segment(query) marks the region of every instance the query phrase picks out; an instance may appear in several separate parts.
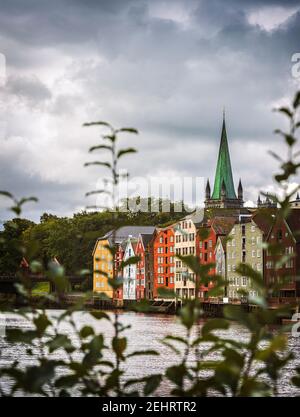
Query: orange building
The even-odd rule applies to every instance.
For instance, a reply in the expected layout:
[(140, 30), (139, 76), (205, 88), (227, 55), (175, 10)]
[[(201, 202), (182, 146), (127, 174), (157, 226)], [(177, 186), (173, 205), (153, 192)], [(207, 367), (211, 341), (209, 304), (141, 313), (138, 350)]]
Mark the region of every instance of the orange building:
[(175, 241), (174, 236), (174, 231), (172, 227), (168, 227), (166, 228), (161, 228), (157, 229), (155, 235), (153, 243), (153, 297), (158, 299), (158, 289), (161, 288), (174, 289), (174, 271), (175, 263), (174, 259), (175, 255), (174, 252)]

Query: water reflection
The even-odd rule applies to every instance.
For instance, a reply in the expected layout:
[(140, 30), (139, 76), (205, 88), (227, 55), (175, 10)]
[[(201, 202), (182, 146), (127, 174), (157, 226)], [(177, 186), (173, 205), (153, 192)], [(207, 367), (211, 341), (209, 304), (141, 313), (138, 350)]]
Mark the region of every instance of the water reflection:
[[(184, 329), (180, 324), (175, 316), (136, 313), (132, 312), (121, 312), (121, 317), (123, 325), (131, 325), (131, 328), (126, 330), (125, 333), (128, 339), (128, 347), (130, 351), (139, 350), (146, 350), (153, 349), (159, 352), (160, 356), (137, 356), (132, 358), (124, 365), (125, 375), (126, 379), (137, 378), (155, 373), (160, 373), (169, 366), (176, 364), (178, 359), (175, 353), (160, 341), (167, 335), (180, 336), (184, 336)], [(279, 394), (285, 396), (294, 396), (299, 395), (299, 390), (291, 385), (289, 381), (292, 375), (292, 369), (296, 366), (300, 366), (300, 339), (289, 337), (289, 350), (293, 352), (296, 359), (285, 368), (279, 386)], [(25, 366), (32, 363), (32, 358), (27, 355), (24, 345), (9, 345), (4, 338), (0, 338), (0, 347), (1, 351), (0, 366), (7, 365), (17, 358)], [(80, 328), (85, 325), (93, 325), (97, 331), (103, 333), (108, 344), (113, 335), (113, 328), (107, 320), (100, 320), (92, 319), (91, 316), (83, 312), (78, 312), (74, 314), (76, 325)], [(244, 340), (248, 339), (248, 335), (246, 331), (243, 327), (233, 324), (229, 331), (220, 331), (219, 334), (227, 338), (233, 338), (237, 340)], [(30, 327), (30, 323), (16, 315), (11, 314), (6, 317), (6, 326), (24, 329)], [(169, 382), (164, 381), (156, 394), (162, 396), (168, 395), (170, 388)], [(64, 331), (74, 340), (74, 336), (72, 330), (66, 323), (62, 323), (60, 330)], [(61, 311), (52, 310), (47, 313), (54, 317), (60, 314)], [(62, 356), (62, 352), (57, 352), (56, 357)], [(191, 356), (188, 361), (192, 361), (195, 359)], [(111, 354), (106, 353), (108, 360)], [(193, 331), (198, 331), (197, 325)], [(202, 326), (200, 322), (198, 326)]]

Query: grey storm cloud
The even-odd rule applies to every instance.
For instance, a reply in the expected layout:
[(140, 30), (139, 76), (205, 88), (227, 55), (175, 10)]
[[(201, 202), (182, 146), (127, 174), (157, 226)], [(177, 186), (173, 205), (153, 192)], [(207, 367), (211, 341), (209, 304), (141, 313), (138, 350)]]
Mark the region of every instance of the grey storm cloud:
[(282, 125), (282, 118), (270, 111), (294, 92), (298, 82), (291, 78), (291, 56), (300, 50), (300, 1), (266, 1), (176, 0), (172, 1), (154, 0), (86, 0), (20, 1), (12, 0), (0, 4), (0, 52), (5, 55), (7, 64), (7, 82), (1, 92), (0, 103), (3, 140), (0, 144), (1, 189), (9, 189), (20, 196), (36, 194), (39, 198), (39, 205), (28, 211), (28, 216), (37, 219), (43, 211), (69, 214), (85, 206), (84, 193), (94, 187), (104, 171), (83, 169), (83, 163), (90, 158), (86, 150), (98, 140), (99, 132), (95, 129), (83, 129), (82, 122), (100, 119), (110, 121), (117, 126), (131, 125), (138, 128), (141, 134), (136, 138), (126, 138), (123, 143), (138, 147), (139, 155), (128, 157), (128, 164), (122, 163), (125, 169), (128, 165), (133, 176), (170, 175), (214, 177), (223, 105), (225, 109), (235, 182), (242, 178), (247, 199), (255, 200), (258, 190), (272, 187), (271, 175), (277, 165), (267, 153), (270, 148), (283, 152), (280, 140), (271, 132)]
[(21, 100), (25, 100), (33, 104), (38, 104), (47, 100), (51, 98), (51, 93), (47, 86), (40, 81), (36, 76), (26, 77), (21, 77), (23, 76), (18, 77), (12, 76), (14, 77), (9, 78), (6, 85), (8, 94), (13, 95), (17, 97)]

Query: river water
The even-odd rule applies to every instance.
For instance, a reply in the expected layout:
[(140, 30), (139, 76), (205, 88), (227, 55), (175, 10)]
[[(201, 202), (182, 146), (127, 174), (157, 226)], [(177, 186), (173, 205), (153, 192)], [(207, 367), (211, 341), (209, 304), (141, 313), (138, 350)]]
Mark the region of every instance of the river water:
[[(166, 335), (180, 336), (184, 336), (184, 329), (175, 316), (156, 314), (146, 314), (131, 312), (120, 312), (120, 318), (123, 324), (132, 326), (124, 332), (128, 339), (128, 348), (130, 351), (137, 350), (144, 350), (153, 349), (159, 352), (160, 356), (137, 356), (130, 359), (125, 365), (125, 379), (137, 378), (155, 373), (163, 372), (166, 367), (178, 363), (178, 358), (174, 352), (168, 347), (160, 342)], [(279, 393), (283, 396), (295, 396), (300, 395), (300, 390), (293, 386), (290, 381), (295, 366), (300, 366), (300, 338), (293, 337), (288, 334), (288, 349), (295, 354), (295, 358), (284, 370), (279, 386)], [(23, 366), (32, 363), (32, 359), (26, 353), (25, 346), (20, 344), (9, 345), (5, 338), (0, 336), (0, 366), (6, 366), (14, 360), (18, 359)], [(113, 330), (111, 324), (106, 320), (95, 320), (88, 314), (84, 312), (77, 312), (75, 315), (75, 321), (78, 329), (85, 325), (93, 325), (96, 331), (104, 334), (108, 344), (113, 335)], [(247, 331), (239, 325), (233, 324), (229, 330), (223, 331), (219, 331), (217, 335), (223, 335), (227, 338), (232, 338), (238, 340), (247, 340), (248, 336)], [(22, 318), (13, 314), (9, 314), (6, 318), (6, 327), (25, 329), (30, 327), (29, 322)], [(169, 394), (170, 386), (168, 382), (164, 381), (156, 393), (156, 395), (165, 396)], [(74, 337), (72, 329), (65, 323), (63, 323), (61, 330), (66, 333), (72, 338)], [(53, 310), (49, 310), (48, 314), (54, 317), (62, 313), (61, 311)], [(191, 356), (188, 361), (192, 361), (195, 359)], [(63, 354), (58, 352), (55, 357)], [(199, 327), (203, 324), (199, 322)], [(111, 315), (114, 313), (107, 313)]]

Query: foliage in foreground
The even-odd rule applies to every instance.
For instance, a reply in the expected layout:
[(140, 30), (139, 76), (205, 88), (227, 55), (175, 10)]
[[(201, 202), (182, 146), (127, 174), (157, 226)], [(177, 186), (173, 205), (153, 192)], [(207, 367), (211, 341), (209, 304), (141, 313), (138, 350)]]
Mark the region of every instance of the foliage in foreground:
[[(162, 342), (169, 347), (176, 363), (162, 372), (137, 379), (126, 378), (126, 365), (133, 356), (160, 355), (155, 351), (140, 351), (128, 352), (127, 339), (124, 334), (128, 327), (123, 325), (117, 312), (112, 315), (99, 311), (86, 313), (93, 319), (106, 322), (113, 327), (113, 338), (109, 340), (91, 325), (78, 328), (75, 313), (83, 308), (81, 303), (61, 313), (55, 319), (43, 309), (33, 310), (27, 306), (17, 311), (19, 315), (30, 322), (31, 328), (24, 330), (7, 328), (7, 342), (21, 345), (34, 360), (30, 365), (19, 364), (18, 359), (12, 358), (11, 363), (0, 368), (0, 393), (4, 396), (18, 393), (51, 396), (65, 396), (76, 395), (109, 396), (149, 395), (155, 392), (163, 381), (168, 382), (172, 396), (204, 396), (217, 394), (225, 396), (278, 396), (278, 383), (284, 368), (294, 358), (287, 348), (287, 339), (284, 327), (275, 332), (269, 327), (278, 321), (285, 309), (268, 310), (267, 299), (270, 289), (265, 287), (262, 276), (248, 266), (240, 265), (241, 276), (247, 274), (261, 294), (250, 302), (258, 307), (248, 314), (241, 306), (225, 306), (223, 318), (207, 320), (203, 326), (198, 325), (203, 313), (199, 299), (187, 301), (178, 314), (185, 336), (168, 335)], [(284, 194), (282, 198), (271, 196), (279, 204), (278, 216), (285, 218), (289, 212), (289, 201), (293, 193), (287, 194), (287, 182), (298, 170), (297, 154), (294, 150), (297, 143), (296, 132), (300, 125), (296, 118), (296, 113), (300, 103), (300, 94), (298, 92), (290, 109), (284, 108), (278, 110), (289, 118), (291, 130), (287, 133), (276, 131), (285, 139), (288, 149), (288, 160), (280, 160), (280, 171), (274, 177)], [(104, 138), (106, 144), (95, 147), (91, 151), (105, 149), (111, 153), (111, 162), (94, 162), (111, 170), (113, 185), (118, 183), (117, 163), (120, 156), (133, 151), (131, 148), (117, 151), (116, 146), (118, 135), (123, 132), (138, 133), (133, 129), (115, 129), (103, 122), (91, 123), (106, 126), (109, 132)], [(210, 267), (199, 264), (196, 257), (189, 256), (180, 258), (196, 275), (196, 293), (200, 285), (212, 279), (208, 274)], [(63, 269), (50, 263), (47, 273), (56, 283), (61, 283), (58, 293), (52, 297), (60, 298), (64, 294)], [(232, 322), (238, 323), (248, 336), (245, 340), (239, 341), (228, 336)], [(291, 375), (291, 383), (300, 388), (300, 368)], [(214, 293), (221, 290), (225, 284), (221, 277), (215, 276)], [(72, 332), (67, 334), (61, 331), (60, 323), (71, 325)], [(115, 288), (123, 284), (114, 276), (111, 285)], [(136, 311), (147, 310), (147, 305), (141, 303), (136, 305)], [(5, 342), (1, 347), (1, 355), (5, 353)], [(31, 268), (43, 267), (32, 262)], [(268, 247), (270, 251), (278, 252), (278, 248)]]

